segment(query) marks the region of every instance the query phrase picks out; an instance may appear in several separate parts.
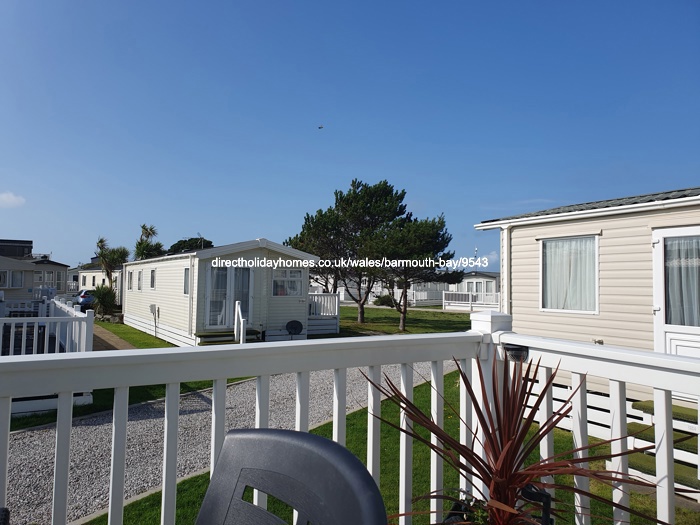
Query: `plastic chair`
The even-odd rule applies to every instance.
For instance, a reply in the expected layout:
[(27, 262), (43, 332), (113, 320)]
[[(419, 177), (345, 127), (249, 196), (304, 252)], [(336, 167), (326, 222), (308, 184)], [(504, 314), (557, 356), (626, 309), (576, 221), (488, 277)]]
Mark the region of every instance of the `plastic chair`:
[(280, 525), (286, 522), (262, 508), (242, 500), (246, 487), (256, 489), (286, 503), (298, 512), (298, 524), (306, 525), (387, 525), (387, 516), (381, 495), (374, 480), (360, 460), (344, 447), (330, 440), (308, 433), (277, 429), (245, 429), (230, 431), (226, 436), (223, 446), (196, 522), (197, 525)]

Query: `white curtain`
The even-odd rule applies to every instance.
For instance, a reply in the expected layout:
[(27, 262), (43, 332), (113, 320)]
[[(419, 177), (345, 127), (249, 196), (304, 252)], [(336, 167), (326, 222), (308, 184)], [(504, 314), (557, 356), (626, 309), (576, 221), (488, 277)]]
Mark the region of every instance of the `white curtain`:
[(595, 237), (578, 237), (573, 238), (549, 240), (543, 241), (543, 281), (542, 285), (543, 301), (543, 308), (550, 309), (584, 311), (596, 311), (596, 284)]
[(700, 326), (700, 236), (665, 238), (665, 268), (666, 324), (686, 326)]

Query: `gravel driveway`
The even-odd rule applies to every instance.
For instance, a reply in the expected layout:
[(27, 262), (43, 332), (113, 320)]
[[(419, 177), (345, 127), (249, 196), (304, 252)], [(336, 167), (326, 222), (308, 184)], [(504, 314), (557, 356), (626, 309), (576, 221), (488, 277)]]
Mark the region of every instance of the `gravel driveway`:
[[(55, 428), (14, 432), (10, 440), (8, 505), (11, 511), (13, 524), (50, 524), (52, 495)], [(113, 415), (109, 412), (74, 421), (71, 436), (71, 464), (69, 492), (69, 521), (74, 521), (108, 507), (108, 497)], [(125, 498), (130, 498), (161, 485), (162, 465), (164, 401), (131, 406), (129, 410)], [(211, 392), (205, 391), (181, 396), (178, 445), (178, 477), (186, 476), (208, 468), (211, 425)], [(270, 378), (270, 426), (274, 428), (294, 428), (296, 375), (288, 374)], [(255, 405), (255, 380), (229, 385), (227, 392), (226, 413), (227, 429), (254, 427)], [(333, 371), (311, 373), (309, 426), (313, 427), (332, 419)], [(347, 412), (367, 406), (367, 382), (358, 369), (349, 369), (347, 376)], [(429, 363), (415, 365), (414, 385), (429, 377)], [(399, 365), (390, 365), (381, 370), (398, 382)], [(445, 371), (454, 369), (454, 363), (445, 361)]]

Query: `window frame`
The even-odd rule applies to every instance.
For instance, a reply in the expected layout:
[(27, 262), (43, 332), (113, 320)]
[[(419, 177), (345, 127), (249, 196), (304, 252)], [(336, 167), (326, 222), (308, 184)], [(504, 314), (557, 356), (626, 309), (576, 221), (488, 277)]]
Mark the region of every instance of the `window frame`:
[[(303, 278), (304, 280), (303, 270), (299, 269), (295, 269), (277, 269), (272, 271), (272, 296), (275, 297), (295, 297), (293, 298), (303, 297), (304, 294), (303, 289)], [(298, 282), (298, 286), (299, 294), (291, 294), (287, 293), (281, 294), (277, 292), (282, 289), (278, 283), (284, 283), (282, 286), (286, 293), (288, 289), (287, 284), (291, 282)], [(291, 272), (299, 272), (299, 277), (291, 277)], [(279, 275), (283, 271), (284, 276)]]
[[(8, 270), (8, 275), (7, 288), (12, 289), (20, 289), (24, 287), (24, 270)], [(17, 286), (15, 283), (15, 276), (19, 276), (19, 283)]]
[(133, 271), (128, 271), (127, 274), (127, 290), (131, 291), (132, 289), (133, 291)]
[(185, 267), (183, 273), (183, 295), (189, 296), (190, 292), (190, 269), (189, 267)]
[(137, 291), (142, 291), (143, 285), (143, 271), (141, 270), (139, 270), (137, 274)]
[[(600, 272), (599, 239), (603, 232), (601, 232), (567, 235), (561, 235), (549, 237), (543, 237), (537, 238), (539, 246), (539, 311), (546, 313), (559, 313), (570, 314), (593, 315), (599, 315), (600, 311)], [(562, 241), (579, 239), (592, 238), (594, 243), (594, 252), (593, 256), (594, 260), (594, 289), (593, 291), (595, 304), (593, 310), (563, 309), (545, 307), (544, 302), (544, 279), (545, 275), (544, 260), (544, 253), (545, 243), (549, 241)]]
[(149, 289), (155, 290), (156, 288), (156, 269), (150, 269), (150, 284)]

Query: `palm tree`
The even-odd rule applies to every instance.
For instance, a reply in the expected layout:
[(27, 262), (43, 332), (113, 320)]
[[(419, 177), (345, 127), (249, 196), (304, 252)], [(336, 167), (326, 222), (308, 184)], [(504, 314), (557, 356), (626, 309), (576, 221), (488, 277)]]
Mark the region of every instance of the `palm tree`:
[(157, 236), (158, 234), (156, 227), (154, 225), (150, 225), (142, 224), (141, 227), (141, 235), (138, 241), (143, 241), (150, 242), (152, 238)]
[(95, 253), (99, 260), (100, 265), (105, 273), (109, 281), (111, 288), (113, 285), (113, 272), (120, 266), (127, 261), (130, 255), (130, 251), (125, 247), (109, 248), (107, 240), (103, 237), (99, 237), (96, 244), (97, 250)]
[(142, 260), (163, 255), (166, 253), (166, 252), (161, 242), (153, 242), (141, 239), (139, 239), (136, 243), (134, 251), (134, 260)]

